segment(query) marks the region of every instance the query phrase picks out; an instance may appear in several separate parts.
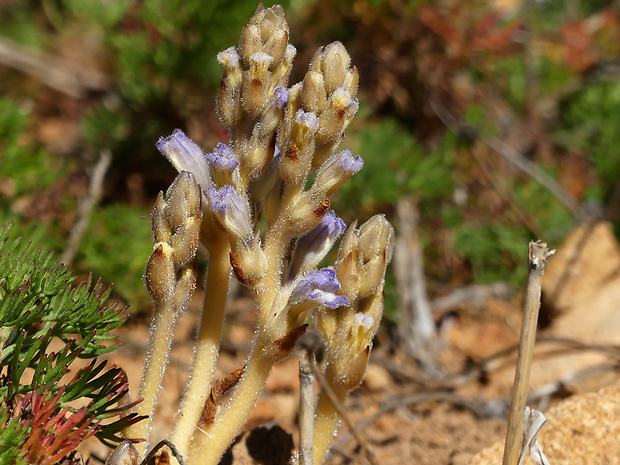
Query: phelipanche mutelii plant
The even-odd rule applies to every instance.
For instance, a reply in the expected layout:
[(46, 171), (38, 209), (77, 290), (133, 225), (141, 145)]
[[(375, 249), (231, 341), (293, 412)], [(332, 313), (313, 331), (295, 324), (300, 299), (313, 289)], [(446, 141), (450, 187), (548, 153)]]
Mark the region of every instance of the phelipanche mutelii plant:
[[(393, 250), (394, 230), (383, 216), (375, 216), (358, 228), (355, 223), (348, 228), (330, 209), (330, 199), (344, 183), (364, 166), (361, 158), (341, 149), (345, 131), (357, 110), (358, 73), (342, 43), (335, 42), (317, 50), (301, 83), (287, 86), (296, 49), (288, 43), (289, 30), (281, 6), (265, 9), (261, 5), (243, 30), (239, 44), (220, 53), (217, 58), (225, 69), (216, 101), (220, 119), (229, 131), (230, 140), (206, 154), (179, 129), (156, 145), (180, 173), (166, 194), (160, 194), (151, 216), (155, 246), (146, 268), (145, 281), (156, 308), (148, 357), (136, 412), (152, 417), (167, 357), (174, 322), (186, 306), (195, 282), (195, 252), (200, 241), (206, 246), (209, 256), (204, 306), (191, 375), (170, 439), (187, 464), (215, 465), (248, 419), (273, 365), (290, 354), (312, 320), (328, 346), (326, 378), (341, 400), (362, 382), (372, 342), (382, 316), (384, 275)], [(224, 315), (230, 273), (254, 292), (258, 314), (255, 343), (227, 405), (210, 410), (205, 408), (211, 392)], [(315, 463), (322, 464), (338, 424), (338, 417), (328, 397), (320, 397), (316, 418)], [(148, 437), (149, 420), (126, 429), (126, 438)], [(341, 234), (345, 233), (333, 266), (321, 266)], [(144, 443), (137, 447), (142, 456), (149, 448)]]

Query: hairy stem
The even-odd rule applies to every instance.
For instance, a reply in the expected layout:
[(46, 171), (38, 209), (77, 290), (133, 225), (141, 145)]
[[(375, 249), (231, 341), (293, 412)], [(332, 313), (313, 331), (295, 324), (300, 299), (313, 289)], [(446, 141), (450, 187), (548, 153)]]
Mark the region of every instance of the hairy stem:
[(224, 318), (231, 266), (229, 259), (229, 245), (227, 240), (224, 236), (218, 241), (214, 241), (209, 248), (209, 260), (206, 285), (204, 297), (203, 311), (194, 360), (191, 370), (190, 379), (171, 436), (171, 441), (183, 457), (187, 456), (191, 439), (212, 386), (212, 379), (216, 364), (219, 351), (221, 334)]
[(186, 462), (189, 465), (216, 465), (223, 454), (239, 432), (247, 420), (262, 390), (273, 364), (272, 358), (264, 355), (265, 344), (259, 340), (255, 346), (239, 383), (231, 400), (217, 417), (214, 424), (209, 430), (196, 434)]
[(155, 309), (155, 314), (151, 330), (146, 362), (140, 389), (138, 396), (144, 400), (137, 405), (135, 410), (138, 415), (147, 415), (148, 418), (131, 426), (125, 430), (124, 435), (128, 438), (146, 438), (145, 442), (136, 444), (136, 448), (143, 457), (148, 445), (148, 434), (161, 384), (166, 367), (175, 322), (177, 313), (173, 310), (170, 299)]
[[(338, 412), (338, 407), (330, 400), (330, 396), (323, 391), (320, 397), (317, 409), (314, 431), (313, 465), (321, 465), (324, 461), (328, 451), (332, 443), (340, 421), (340, 416)], [(347, 392), (343, 389), (332, 389), (338, 403), (340, 406), (344, 402)]]

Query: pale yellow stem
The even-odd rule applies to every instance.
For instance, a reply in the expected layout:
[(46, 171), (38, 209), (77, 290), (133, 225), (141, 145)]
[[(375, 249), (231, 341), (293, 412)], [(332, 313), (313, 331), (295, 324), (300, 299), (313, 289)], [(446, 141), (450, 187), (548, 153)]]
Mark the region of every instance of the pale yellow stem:
[[(328, 451), (334, 439), (340, 420), (340, 416), (337, 409), (329, 398), (323, 391), (319, 400), (315, 422), (314, 431), (313, 465), (321, 465), (324, 461)], [(347, 394), (347, 390), (332, 387), (333, 393), (341, 406), (343, 404)]]
[(257, 343), (254, 348), (245, 370), (232, 398), (221, 413), (216, 417), (215, 422), (209, 430), (197, 433), (194, 437), (193, 446), (186, 461), (187, 465), (217, 465), (221, 457), (246, 422), (262, 390), (273, 364), (273, 359), (262, 354), (265, 348), (264, 344)]
[(146, 438), (145, 442), (136, 444), (136, 448), (142, 457), (144, 456), (148, 443), (148, 436), (160, 388), (166, 367), (176, 317), (176, 313), (172, 307), (169, 301), (155, 307), (145, 367), (138, 397), (144, 400), (136, 406), (135, 410), (138, 415), (147, 415), (146, 419), (127, 428), (124, 432), (124, 436), (128, 438)]
[(222, 328), (224, 319), (231, 267), (229, 257), (229, 243), (225, 236), (214, 242), (209, 246), (209, 259), (203, 309), (195, 356), (191, 371), (190, 379), (171, 435), (171, 441), (183, 457), (187, 456), (191, 439), (211, 389), (213, 376), (219, 351)]

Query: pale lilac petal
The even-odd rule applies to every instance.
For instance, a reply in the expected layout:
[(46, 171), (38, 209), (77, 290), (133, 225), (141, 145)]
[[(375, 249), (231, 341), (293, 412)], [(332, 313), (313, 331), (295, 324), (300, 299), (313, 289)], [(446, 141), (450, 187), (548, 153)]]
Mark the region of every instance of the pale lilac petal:
[(274, 91), (275, 103), (276, 108), (281, 110), (285, 108), (288, 103), (289, 94), (289, 90), (284, 87), (277, 87)]
[(301, 272), (307, 271), (317, 266), (324, 257), (325, 257), (336, 241), (346, 228), (345, 224), (341, 219), (337, 217), (333, 211), (329, 211), (316, 228), (309, 232), (298, 240), (292, 257), (289, 274), (289, 278), (292, 279)]
[(226, 228), (237, 237), (246, 241), (250, 239), (253, 235), (253, 230), (249, 205), (247, 201), (237, 193), (231, 185), (225, 185), (219, 189), (209, 188), (206, 193), (207, 198), (211, 209), (215, 213)]
[(239, 165), (239, 163), (234, 152), (230, 147), (223, 143), (219, 143), (214, 150), (214, 152), (206, 154), (206, 158), (211, 164), (214, 169), (216, 169), (231, 172)]
[(291, 301), (296, 304), (306, 301), (312, 301), (330, 308), (337, 308), (344, 305), (351, 304), (345, 296), (340, 296), (335, 294), (341, 287), (338, 281), (334, 270), (326, 268), (318, 271), (312, 271), (306, 274), (295, 287), (291, 295)]
[(187, 171), (193, 174), (203, 191), (212, 186), (209, 167), (207, 160), (201, 148), (187, 137), (181, 130), (175, 129), (171, 135), (165, 138), (160, 138), (156, 144), (157, 149), (166, 157), (179, 172), (183, 171)]
[(319, 124), (319, 119), (314, 112), (306, 112), (302, 109), (299, 109), (295, 115), (294, 121), (299, 124), (305, 127), (312, 133), (316, 132), (318, 128)]

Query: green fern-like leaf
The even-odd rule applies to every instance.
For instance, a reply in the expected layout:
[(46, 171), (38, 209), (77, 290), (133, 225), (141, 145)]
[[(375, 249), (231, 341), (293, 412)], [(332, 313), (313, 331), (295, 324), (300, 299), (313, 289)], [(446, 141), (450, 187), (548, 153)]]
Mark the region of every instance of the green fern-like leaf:
[[(121, 308), (106, 304), (112, 288), (104, 288), (100, 279), (94, 285), (91, 278), (74, 286), (74, 276), (48, 252), (31, 248), (30, 244), (20, 240), (8, 240), (10, 225), (0, 229), (0, 407), (0, 446), (0, 463), (20, 463), (25, 450), (31, 463), (48, 464), (73, 460), (75, 449), (87, 431), (109, 446), (122, 440), (117, 433), (126, 426), (142, 419), (133, 414), (120, 417), (136, 403), (119, 406), (119, 402), (127, 397), (128, 388), (126, 374), (118, 366), (106, 367), (106, 362), (97, 362), (96, 357), (116, 349), (111, 331), (126, 321)], [(78, 358), (92, 360), (87, 366), (76, 371), (70, 383), (61, 382)], [(87, 399), (87, 404), (78, 410), (71, 406), (72, 401)], [(53, 341), (64, 343), (62, 349), (48, 350)], [(45, 415), (34, 415), (35, 409), (45, 405)], [(36, 454), (27, 444), (37, 443)], [(53, 419), (59, 424), (46, 424)], [(62, 431), (62, 438), (57, 434)]]

